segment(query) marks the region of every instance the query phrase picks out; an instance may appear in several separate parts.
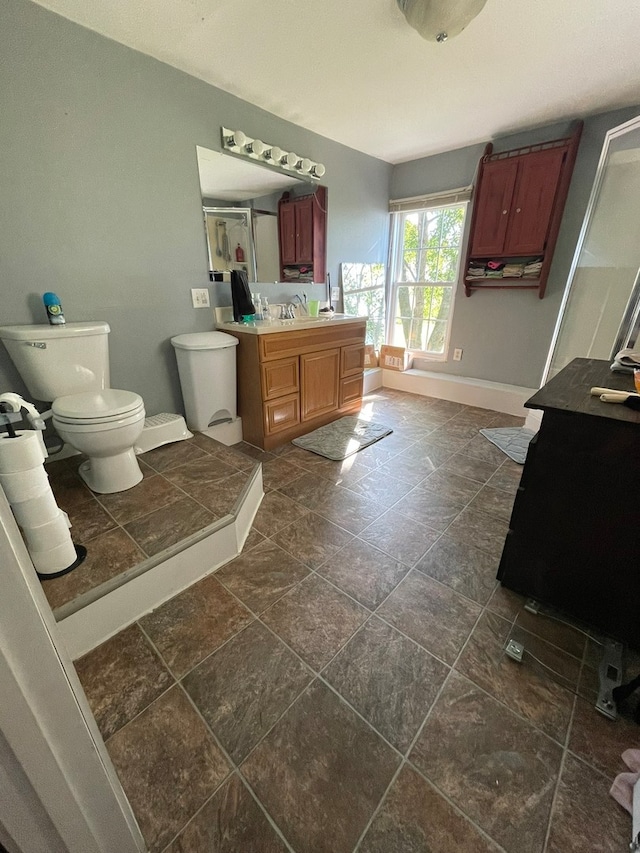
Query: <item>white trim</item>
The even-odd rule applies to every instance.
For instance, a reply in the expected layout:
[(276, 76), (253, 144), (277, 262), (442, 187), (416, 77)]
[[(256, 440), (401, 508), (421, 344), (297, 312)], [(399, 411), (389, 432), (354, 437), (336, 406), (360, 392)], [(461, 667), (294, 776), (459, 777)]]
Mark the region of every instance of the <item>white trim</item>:
[(524, 418), (528, 411), (522, 404), (538, 390), (472, 378), (455, 376), (443, 373), (412, 369), (403, 372), (387, 370), (383, 370), (383, 386), (425, 396), (429, 396), (477, 407), (490, 409)]
[(393, 199), (389, 201), (389, 211), (393, 213), (400, 212), (415, 212), (427, 208), (450, 206), (465, 203), (471, 200), (473, 189), (473, 185), (467, 186), (446, 191), (399, 199)]
[(211, 534), (109, 592), (58, 622), (57, 627), (71, 657), (75, 660), (191, 585), (216, 570), (239, 554), (246, 539), (263, 496), (262, 472), (259, 466), (235, 518), (229, 515)]
[(366, 369), (364, 372), (363, 385), (363, 396), (368, 394), (375, 390), (383, 387), (383, 372), (380, 367)]
[[(118, 780), (69, 656), (57, 634), (56, 625), (4, 494), (0, 488), (0, 562), (3, 576), (0, 603), (0, 730), (3, 740), (2, 760), (4, 772), (12, 775), (13, 789), (9, 797), (0, 797), (0, 822), (13, 837), (16, 847), (30, 853), (39, 849), (34, 845), (35, 822), (47, 834), (45, 814), (52, 823), (50, 850), (58, 849), (56, 833), (67, 853), (142, 853), (146, 848), (131, 809)], [(17, 797), (23, 812), (31, 815), (34, 824), (16, 828), (16, 814), (11, 812)], [(15, 770), (14, 758), (21, 772)]]

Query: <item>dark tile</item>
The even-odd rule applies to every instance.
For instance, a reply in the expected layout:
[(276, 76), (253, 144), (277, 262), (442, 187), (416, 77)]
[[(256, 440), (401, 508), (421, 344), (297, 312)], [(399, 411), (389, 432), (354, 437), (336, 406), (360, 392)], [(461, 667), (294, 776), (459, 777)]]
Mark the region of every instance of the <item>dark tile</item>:
[(220, 458), (208, 455), (204, 455), (196, 460), (168, 470), (165, 475), (168, 480), (189, 494), (193, 494), (194, 487), (201, 488), (237, 473), (237, 469), (223, 462)]
[(123, 492), (101, 495), (97, 499), (120, 524), (124, 524), (149, 513), (149, 512), (169, 505), (184, 497), (183, 493), (162, 476), (155, 474), (144, 479), (134, 487)]
[(287, 457), (275, 458), (262, 464), (262, 469), (263, 483), (265, 491), (277, 489), (296, 479), (304, 473), (304, 470), (287, 459)]
[[(67, 465), (67, 460), (61, 460), (60, 463), (51, 463), (44, 467), (50, 478), (50, 484), (58, 506), (70, 514), (74, 507), (81, 505), (94, 497), (76, 472)], [(53, 465), (61, 466), (53, 469)]]
[[(564, 743), (573, 707), (573, 691), (577, 686), (580, 666), (576, 660), (529, 634), (512, 630), (510, 624), (495, 614), (487, 612), (481, 618), (456, 665), (457, 670), (559, 742)], [(525, 645), (526, 653), (522, 663), (515, 662), (504, 653), (505, 644), (510, 636)], [(555, 675), (535, 660), (531, 654), (560, 675)]]
[(227, 464), (241, 471), (251, 471), (257, 466), (257, 461), (243, 453), (238, 451), (232, 447), (226, 446), (216, 442), (217, 447), (214, 452), (217, 457)]
[(139, 621), (141, 626), (158, 649), (176, 677), (181, 677), (228, 639), (252, 621), (252, 616), (213, 576), (209, 576), (188, 588)]
[(453, 853), (457, 851), (469, 851), (475, 853), (498, 853), (499, 848), (486, 838), (432, 786), (407, 764), (401, 771), (358, 849), (359, 853)]
[(313, 575), (296, 587), (262, 615), (262, 620), (318, 672), (347, 641), (368, 616), (369, 612), (317, 576)]
[(313, 569), (321, 565), (341, 548), (345, 546), (353, 538), (350, 534), (314, 512), (310, 512), (299, 521), (294, 522), (271, 537), (274, 541), (306, 565)]
[(249, 532), (243, 546), (243, 552), (248, 551), (255, 547), (260, 543), (265, 541), (265, 537), (253, 527), (252, 527)]
[(231, 513), (242, 493), (247, 486), (251, 476), (251, 472), (239, 472), (225, 478), (204, 484), (195, 484), (190, 487), (190, 495), (204, 506), (217, 518), (221, 518)]
[(102, 735), (106, 740), (152, 702), (174, 682), (172, 676), (140, 631), (137, 625), (131, 625), (74, 663), (75, 667)]
[(449, 669), (417, 645), (378, 619), (373, 618), (366, 623), (341, 651), (324, 672), (324, 677), (353, 707), (391, 743), (402, 752), (408, 749), (445, 679)]
[(515, 496), (521, 479), (523, 467), (514, 462), (507, 460), (491, 477), (487, 482), (489, 486), (502, 489), (509, 492)]
[(485, 485), (470, 504), (470, 509), (477, 509), (502, 519), (509, 522), (513, 508), (514, 499), (514, 495), (509, 492), (486, 485)]
[(355, 483), (348, 486), (348, 489), (358, 494), (376, 501), (386, 503), (387, 507), (406, 495), (413, 487), (409, 484), (393, 477), (382, 476), (375, 471), (361, 478)]
[(471, 440), (467, 437), (462, 437), (452, 434), (449, 430), (449, 421), (439, 427), (429, 434), (429, 442), (432, 443), (453, 454), (458, 452)]
[(318, 476), (315, 472), (303, 474), (294, 480), (282, 486), (279, 490), (288, 497), (308, 508), (314, 508), (317, 502), (334, 491), (334, 486), (329, 480)]
[(476, 481), (480, 483), (486, 483), (499, 467), (499, 463), (486, 462), (470, 456), (467, 456), (463, 453), (457, 453), (448, 460), (443, 466), (443, 470), (449, 471)]
[(243, 441), (233, 446), (233, 449), (257, 462), (263, 463), (271, 460), (276, 457), (271, 453), (266, 452), (259, 448)]
[(430, 492), (434, 492), (441, 497), (446, 497), (459, 504), (465, 505), (477, 494), (481, 487), (479, 483), (471, 479), (450, 472), (441, 467), (434, 472), (415, 489), (424, 489)]
[(252, 550), (239, 556), (224, 566), (216, 573), (216, 577), (235, 595), (255, 613), (260, 613), (273, 604), (309, 574), (309, 569), (270, 540), (265, 540)]
[(380, 616), (449, 664), (454, 662), (482, 610), (479, 606), (414, 569), (401, 583), (377, 611)]
[(256, 853), (287, 853), (287, 848), (275, 831), (241, 780), (235, 773), (214, 795), (167, 849), (166, 853)]
[(466, 596), (483, 605), (487, 603), (495, 588), (498, 562), (495, 558), (471, 545), (454, 540), (444, 533), (415, 566), (415, 568)]
[(475, 546), (487, 552), (497, 559), (501, 557), (505, 539), (509, 527), (507, 521), (477, 510), (468, 508), (463, 510), (451, 524), (447, 531), (448, 535), (452, 538)]
[(272, 491), (265, 494), (253, 522), (254, 527), (266, 536), (271, 536), (279, 530), (306, 515), (309, 510), (278, 491)]
[(314, 676), (288, 648), (260, 623), (255, 622), (210, 656), (184, 678), (183, 684), (221, 744), (235, 762), (240, 763), (310, 682)]
[(318, 572), (348, 594), (370, 609), (375, 609), (397, 585), (408, 571), (408, 566), (396, 560), (377, 549), (358, 539), (354, 540), (332, 557), (319, 568)]
[(183, 441), (173, 443), (167, 444), (142, 454), (140, 458), (148, 465), (156, 471), (161, 473), (177, 466), (182, 465), (197, 460), (207, 460), (208, 454), (191, 443)]
[(399, 561), (411, 566), (439, 539), (440, 533), (425, 524), (419, 523), (392, 509), (378, 519), (361, 533), (359, 538), (375, 546)]
[(498, 414), (491, 424), (492, 428), (523, 427), (525, 422), (526, 418), (522, 416), (515, 416), (503, 413), (498, 413)]
[(550, 810), (562, 754), (562, 748), (465, 679), (452, 673), (426, 723), (410, 756), (418, 768), (469, 817), (510, 853), (541, 853), (544, 844)]
[[(560, 621), (547, 615), (542, 611), (536, 615), (522, 609), (517, 615), (516, 626), (538, 636), (580, 660), (582, 660), (586, 639), (585, 635), (578, 627), (574, 628), (565, 621)], [(565, 620), (569, 617), (560, 616), (561, 619)]]
[(174, 545), (211, 524), (216, 520), (213, 514), (190, 498), (183, 497), (170, 505), (163, 507), (124, 525), (125, 529), (144, 551), (148, 556), (153, 556)]
[(525, 597), (499, 584), (495, 590), (487, 605), (488, 609), (496, 613), (511, 622), (513, 622), (518, 614), (522, 611), (525, 601)]
[(264, 805), (297, 853), (350, 853), (366, 825), (398, 766), (400, 757), (328, 688), (317, 681), (296, 702), (243, 764), (242, 771)]
[(429, 412), (437, 412), (446, 415), (450, 418), (464, 411), (467, 407), (463, 404), (451, 401), (436, 398), (433, 402), (430, 408)]
[(628, 771), (621, 758), (622, 752), (631, 747), (638, 748), (640, 740), (638, 725), (631, 719), (619, 715), (615, 722), (595, 711), (594, 703), (577, 697), (568, 748), (578, 756), (604, 774), (611, 780), (619, 773)]
[(560, 779), (551, 822), (551, 831), (545, 853), (564, 853), (581, 850), (596, 850), (600, 853), (619, 853), (627, 848), (631, 834), (630, 815), (609, 796), (610, 781), (571, 755), (567, 754)]
[(378, 468), (380, 477), (392, 477), (411, 485), (416, 485), (435, 470), (449, 454), (441, 449), (433, 447), (434, 453), (425, 452), (415, 444)]
[(53, 609), (73, 600), (144, 561), (146, 556), (122, 528), (97, 535), (87, 543), (87, 557), (81, 565), (66, 575), (44, 581), (42, 586), (50, 605)]
[(425, 489), (416, 489), (395, 504), (394, 510), (412, 520), (427, 525), (435, 530), (444, 531), (459, 514), (464, 507), (464, 503), (460, 503), (446, 496)]
[(383, 515), (387, 507), (382, 503), (372, 500), (336, 485), (332, 491), (314, 505), (314, 511), (351, 533), (357, 534), (370, 524)]
[(115, 734), (107, 743), (109, 753), (137, 819), (146, 842), (153, 853), (162, 850), (187, 821), (206, 801), (228, 774), (231, 769), (201, 719), (177, 684), (152, 704), (135, 719)]
[(482, 434), (477, 434), (465, 447), (464, 454), (499, 466), (505, 461), (505, 453), (493, 444)]
[(88, 500), (76, 504), (69, 511), (69, 519), (72, 523), (71, 534), (74, 541), (82, 544), (98, 535), (116, 527), (116, 521), (103, 509), (95, 498), (89, 496)]

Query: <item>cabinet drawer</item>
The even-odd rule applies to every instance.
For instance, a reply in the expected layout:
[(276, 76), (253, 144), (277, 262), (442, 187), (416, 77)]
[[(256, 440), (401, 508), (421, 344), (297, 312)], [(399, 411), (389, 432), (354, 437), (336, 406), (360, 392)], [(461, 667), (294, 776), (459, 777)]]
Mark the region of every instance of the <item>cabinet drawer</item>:
[(362, 396), (363, 386), (363, 374), (342, 379), (340, 383), (340, 395), (339, 404), (340, 408), (360, 400)]
[(363, 372), (364, 368), (364, 357), (365, 349), (364, 344), (356, 344), (341, 348), (341, 377), (354, 376)]
[(297, 393), (299, 389), (298, 357), (291, 357), (261, 365), (263, 397), (264, 401)]
[(273, 401), (269, 401), (264, 404), (264, 412), (265, 434), (273, 434), (296, 425), (300, 422), (299, 394), (293, 394), (286, 397), (282, 397)]

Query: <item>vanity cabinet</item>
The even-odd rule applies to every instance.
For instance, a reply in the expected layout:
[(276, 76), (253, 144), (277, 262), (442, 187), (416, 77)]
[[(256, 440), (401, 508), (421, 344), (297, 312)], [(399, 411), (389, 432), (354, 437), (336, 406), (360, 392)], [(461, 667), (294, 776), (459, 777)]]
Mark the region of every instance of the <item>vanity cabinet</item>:
[(278, 204), (278, 224), (280, 259), (280, 276), (283, 281), (312, 281), (321, 284), (325, 279), (326, 257), (326, 237), (327, 191), (326, 187), (318, 187), (314, 193), (310, 195), (291, 197), (289, 193), (284, 193)]
[[(480, 162), (465, 270), (465, 292), (468, 297), (474, 288), (500, 288), (537, 289), (539, 297), (543, 298), (579, 142), (582, 126), (580, 122), (572, 136), (535, 145), (493, 154), (492, 144), (488, 145)], [(541, 267), (534, 277), (496, 277), (469, 275), (470, 264), (480, 267), (489, 262), (524, 264), (531, 261), (540, 261)]]
[(364, 347), (366, 320), (360, 319), (349, 323), (320, 322), (312, 329), (298, 329), (294, 326), (282, 331), (259, 334), (224, 327), (227, 332), (237, 337), (238, 411), (241, 418), (244, 440), (256, 446), (269, 450), (344, 415), (357, 413), (361, 405), (364, 369)]
[(595, 386), (633, 391), (633, 377), (610, 372), (608, 360), (575, 359), (539, 391), (524, 405), (544, 411), (541, 428), (530, 444), (514, 505), (498, 573), (503, 586), (552, 606), (636, 648), (640, 648), (640, 620), (637, 607), (640, 600), (640, 525), (637, 517), (640, 500), (640, 413), (621, 405), (605, 403), (589, 392)]

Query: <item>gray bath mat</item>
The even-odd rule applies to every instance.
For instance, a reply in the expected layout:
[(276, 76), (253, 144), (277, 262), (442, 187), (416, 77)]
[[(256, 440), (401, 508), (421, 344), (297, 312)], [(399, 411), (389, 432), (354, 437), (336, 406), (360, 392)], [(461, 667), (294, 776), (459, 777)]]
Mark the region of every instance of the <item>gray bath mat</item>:
[(294, 445), (332, 460), (339, 461), (376, 442), (394, 431), (382, 425), (361, 420), (356, 417), (347, 416), (317, 429), (292, 441)]
[(535, 433), (522, 427), (513, 427), (511, 428), (497, 428), (481, 429), (480, 433), (501, 450), (514, 461), (523, 465), (525, 462), (529, 444)]

